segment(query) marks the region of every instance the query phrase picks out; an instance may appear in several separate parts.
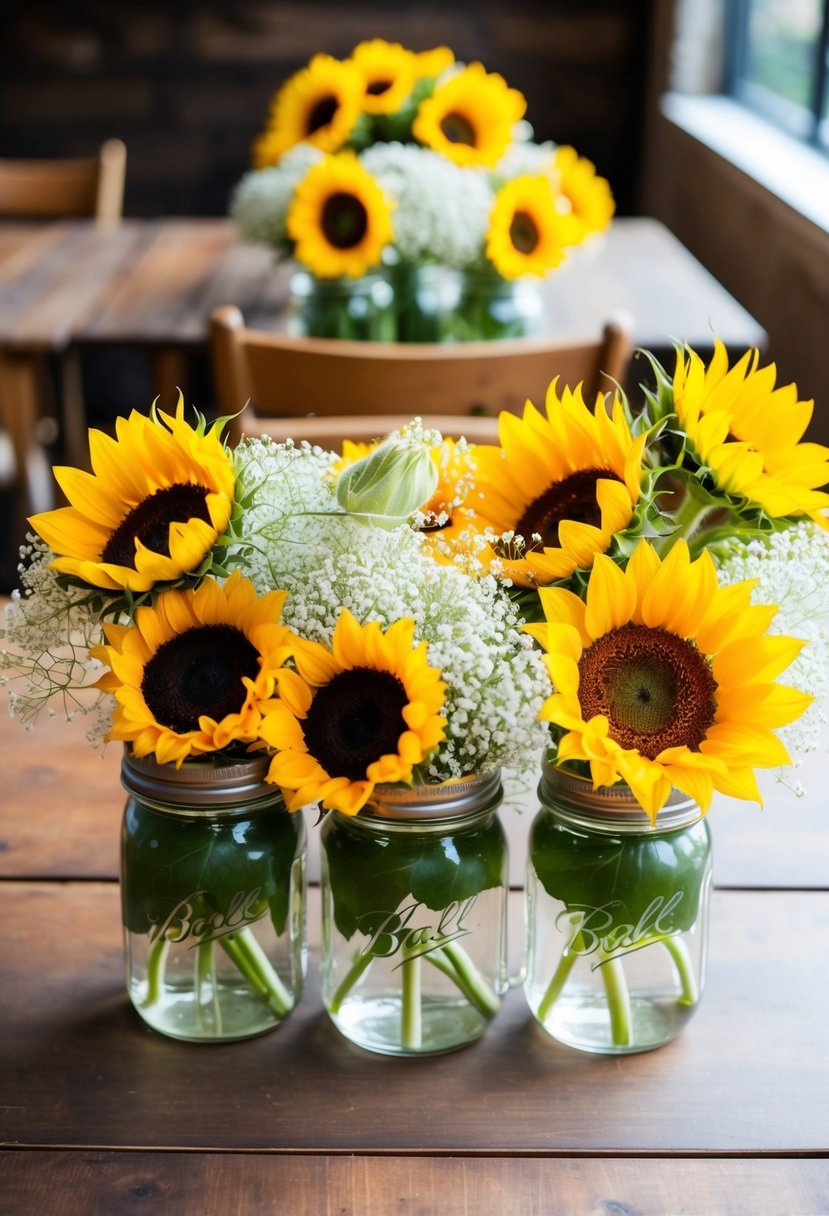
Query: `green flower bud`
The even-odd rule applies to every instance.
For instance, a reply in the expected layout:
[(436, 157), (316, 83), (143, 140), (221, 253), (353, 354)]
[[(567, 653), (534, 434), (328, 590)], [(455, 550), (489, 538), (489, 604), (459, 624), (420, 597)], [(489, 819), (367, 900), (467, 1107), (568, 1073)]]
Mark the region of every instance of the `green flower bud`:
[(420, 507), (427, 503), (434, 492), (437, 482), (437, 468), (431, 456), (429, 444), (419, 437), (410, 434), (393, 436), (383, 442), (376, 450), (347, 468), (340, 476), (337, 485), (337, 500), (343, 510), (378, 526), (389, 528), (400, 526)]

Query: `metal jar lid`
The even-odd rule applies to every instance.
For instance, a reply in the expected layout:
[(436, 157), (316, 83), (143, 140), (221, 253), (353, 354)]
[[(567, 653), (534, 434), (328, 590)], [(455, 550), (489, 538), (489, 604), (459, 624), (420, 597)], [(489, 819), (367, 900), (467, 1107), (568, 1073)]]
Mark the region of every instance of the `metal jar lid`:
[(484, 775), (474, 775), (454, 781), (433, 785), (420, 785), (409, 787), (398, 785), (377, 785), (360, 816), (399, 821), (428, 821), (460, 818), (494, 809), (500, 804), (503, 795), (500, 768)]
[(594, 790), (590, 779), (565, 772), (545, 759), (542, 763), (542, 777), (538, 787), (538, 795), (542, 804), (570, 824), (590, 829), (609, 830), (616, 832), (666, 832), (686, 827), (702, 818), (702, 813), (697, 803), (683, 792), (673, 789), (666, 802), (657, 815), (654, 826), (627, 784), (620, 782), (611, 786), (601, 786)]
[(212, 808), (231, 807), (266, 799), (273, 800), (281, 796), (277, 787), (265, 781), (270, 758), (262, 756), (225, 763), (209, 760), (187, 761), (177, 768), (172, 764), (160, 764), (151, 756), (138, 758), (125, 746), (120, 779), (128, 792), (142, 799), (197, 811)]

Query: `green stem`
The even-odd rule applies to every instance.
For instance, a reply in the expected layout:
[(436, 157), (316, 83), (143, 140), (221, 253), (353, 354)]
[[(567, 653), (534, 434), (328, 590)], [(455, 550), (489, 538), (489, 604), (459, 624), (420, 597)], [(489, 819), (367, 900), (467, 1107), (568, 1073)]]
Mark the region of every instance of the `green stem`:
[(170, 943), (167, 939), (159, 938), (151, 944), (148, 955), (147, 966), (147, 992), (143, 1003), (145, 1007), (151, 1007), (160, 999), (165, 977), (167, 956), (169, 952)]
[(557, 967), (540, 1003), (537, 1013), (538, 1020), (543, 1024), (566, 984), (571, 972), (577, 961), (583, 941), (582, 934), (578, 933), (571, 943), (564, 950), (559, 960)]
[(213, 941), (200, 942), (196, 948), (195, 971), (195, 991), (199, 1022), (204, 1030), (206, 1022), (213, 1033), (221, 1034), (222, 1020), (216, 975), (215, 945)]
[(684, 942), (678, 937), (668, 937), (660, 940), (670, 955), (678, 973), (682, 989), (682, 993), (676, 1003), (689, 1007), (695, 1006), (699, 999), (699, 992), (691, 960)]
[(374, 956), (370, 953), (358, 953), (355, 958), (349, 970), (335, 991), (329, 1005), (329, 1012), (335, 1016), (340, 1010), (343, 1001), (372, 962)]
[(233, 933), (221, 937), (217, 940), (254, 989), (277, 1016), (285, 1016), (293, 1006), (293, 998), (274, 969), (248, 925)]
[(604, 962), (600, 969), (605, 988), (610, 1018), (611, 1038), (614, 1046), (628, 1046), (633, 1042), (630, 1000), (623, 966), (620, 958), (612, 958)]
[(429, 952), (425, 957), (431, 963), (456, 983), (471, 1005), (475, 1008), (488, 1020), (498, 1012), (501, 1002), (498, 996), (480, 974), (465, 951), (454, 943), (449, 943), (443, 947)]
[(417, 955), (405, 959), (401, 966), (401, 1045), (405, 1048), (417, 1050), (422, 1046), (421, 992), (421, 957)]

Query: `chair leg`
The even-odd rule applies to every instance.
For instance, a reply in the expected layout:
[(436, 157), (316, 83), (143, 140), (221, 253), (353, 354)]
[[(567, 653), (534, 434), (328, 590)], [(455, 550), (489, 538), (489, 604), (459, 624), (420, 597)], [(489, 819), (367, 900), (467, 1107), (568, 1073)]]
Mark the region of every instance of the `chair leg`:
[(89, 468), (89, 449), (87, 417), (82, 375), (82, 363), (80, 352), (76, 349), (67, 350), (61, 360), (61, 416), (64, 456), (67, 464), (79, 468)]
[(43, 448), (37, 441), (36, 431), (39, 414), (40, 384), (43, 367), (37, 355), (3, 352), (0, 355), (0, 420), (8, 431), (15, 460), (15, 504), (17, 517), (15, 523), (21, 540), (26, 533), (28, 515), (53, 508), (55, 501), (54, 485), (49, 462)]

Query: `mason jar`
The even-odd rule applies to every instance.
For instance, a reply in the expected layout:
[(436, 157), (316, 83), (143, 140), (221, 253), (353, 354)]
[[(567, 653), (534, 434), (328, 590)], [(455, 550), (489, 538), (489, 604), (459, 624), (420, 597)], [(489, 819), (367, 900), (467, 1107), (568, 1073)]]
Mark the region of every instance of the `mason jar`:
[(544, 280), (536, 276), (527, 276), (513, 280), (505, 278), (489, 268), (469, 268), (459, 273), (458, 303), (449, 324), (449, 338), (458, 341), (490, 340), (542, 336), (546, 328), (546, 318), (544, 294)]
[(550, 1037), (569, 1046), (596, 1053), (623, 1054), (656, 1048), (672, 1040), (692, 1017), (702, 993), (705, 978), (711, 873), (711, 841), (708, 826), (695, 802), (676, 791), (659, 812), (654, 827), (626, 784), (593, 789), (591, 782), (545, 765), (539, 788), (540, 809), (530, 828), (526, 887), (527, 954), (525, 995), (533, 1015)]
[(393, 289), (396, 332), (396, 341), (404, 343), (436, 343), (452, 340), (452, 329), (459, 304), (460, 286), (459, 272), (450, 267), (436, 263), (412, 263), (395, 256), (391, 252), (385, 260), (385, 272)]
[(224, 1041), (254, 1036), (278, 1026), (300, 999), (306, 967), (305, 876), (306, 832), (302, 815), (288, 813), (278, 789), (265, 783), (268, 759), (244, 759), (236, 763), (186, 762), (178, 769), (124, 752), (121, 778), (127, 792), (122, 831), (121, 884), (127, 987), (131, 1001), (145, 1022), (166, 1036), (193, 1041)]
[(396, 329), (393, 288), (382, 271), (355, 278), (345, 276), (334, 278), (317, 277), (304, 270), (296, 270), (290, 278), (287, 330), (295, 336), (363, 341), (395, 341)]
[(447, 1052), (478, 1039), (497, 1012), (508, 985), (506, 947), (507, 843), (497, 812), (503, 797), (499, 772), (440, 786), (377, 786), (370, 802), (355, 818), (329, 812), (321, 829), (323, 932), (321, 983), (324, 1006), (339, 1031), (355, 1044), (374, 1052), (404, 1056)]

